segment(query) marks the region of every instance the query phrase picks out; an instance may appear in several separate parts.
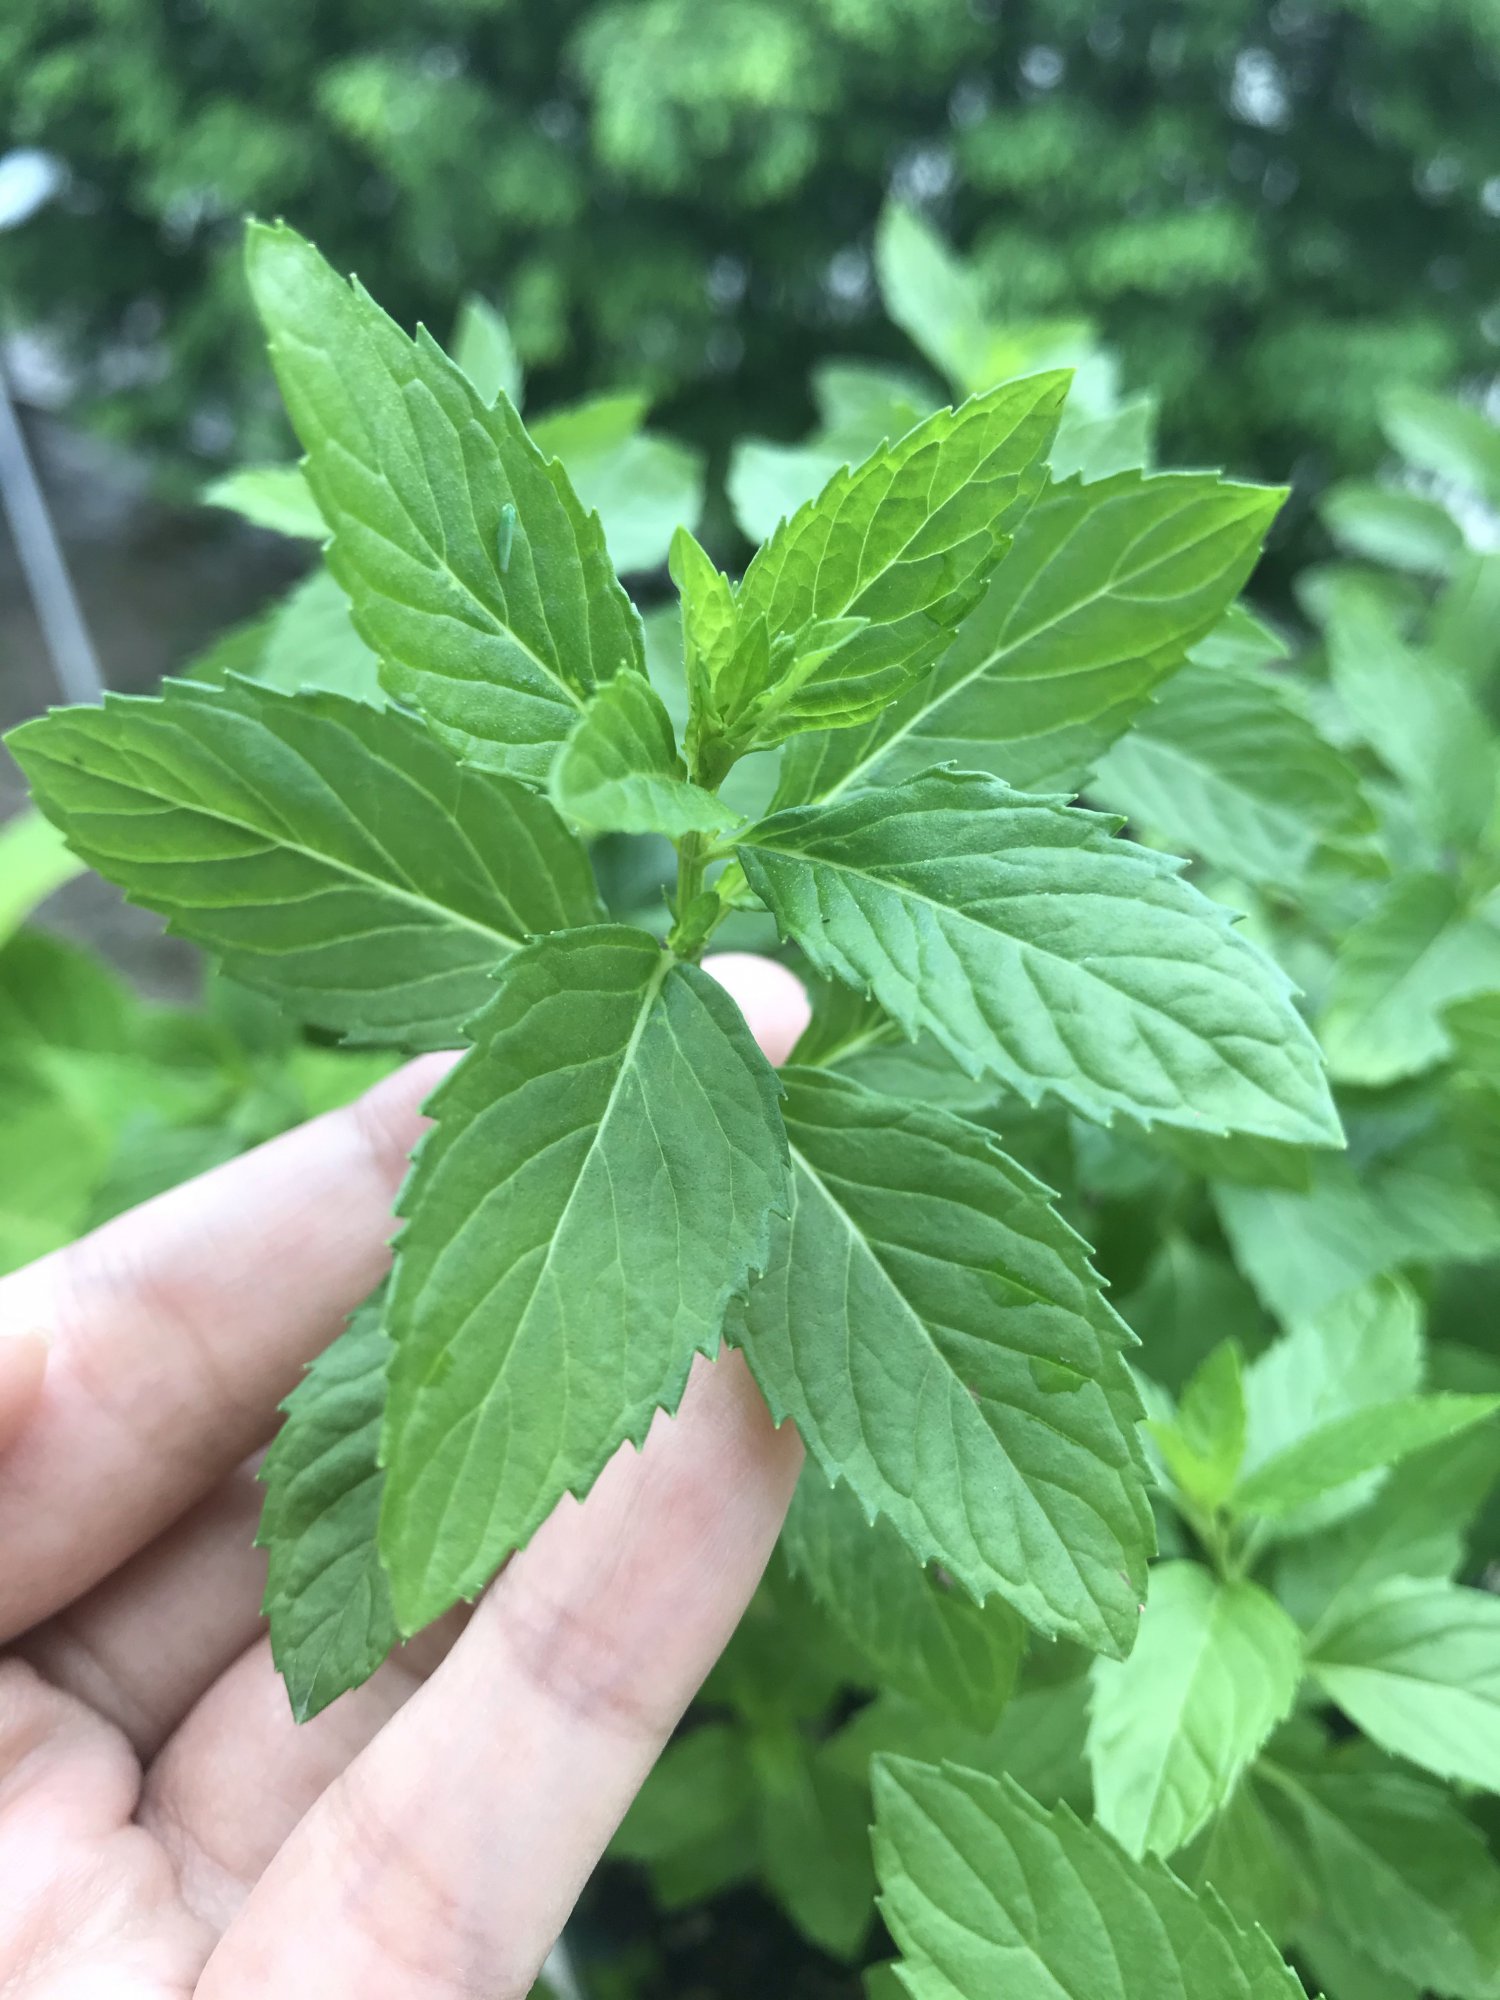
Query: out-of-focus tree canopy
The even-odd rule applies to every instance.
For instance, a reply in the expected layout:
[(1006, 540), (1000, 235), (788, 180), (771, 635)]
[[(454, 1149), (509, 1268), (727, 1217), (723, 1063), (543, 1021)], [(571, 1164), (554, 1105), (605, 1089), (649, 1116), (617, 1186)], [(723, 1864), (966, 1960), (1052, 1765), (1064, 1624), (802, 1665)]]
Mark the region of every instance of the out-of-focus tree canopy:
[(502, 304), (546, 400), (622, 384), (671, 398), (670, 425), (710, 446), (745, 428), (788, 437), (806, 427), (808, 366), (830, 352), (911, 357), (879, 311), (870, 271), (871, 231), (889, 189), (927, 207), (977, 266), (1001, 315), (1090, 314), (1123, 354), (1127, 381), (1162, 387), (1165, 448), (1276, 473), (1310, 450), (1335, 467), (1372, 447), (1379, 385), (1489, 375), (1500, 352), (1500, 7), (1495, 0), (1168, 0), (1150, 7), (1066, 0), (321, 0), (20, 0), (0, 16), (0, 130), (67, 163), (65, 189), (30, 221), (0, 237), (0, 298), (10, 327), (42, 325), (64, 336), (85, 393), (114, 428), (215, 457), (256, 457), (278, 447), (274, 402), (241, 288), (238, 220), (247, 211), (290, 218), (398, 313), (447, 333), (462, 293), (473, 287)]

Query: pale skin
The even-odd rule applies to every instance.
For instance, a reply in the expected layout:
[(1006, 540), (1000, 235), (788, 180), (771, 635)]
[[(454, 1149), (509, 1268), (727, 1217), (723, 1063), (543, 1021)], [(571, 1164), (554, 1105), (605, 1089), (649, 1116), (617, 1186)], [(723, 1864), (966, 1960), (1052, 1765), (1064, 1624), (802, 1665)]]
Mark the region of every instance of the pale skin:
[[(614, 1828), (744, 1609), (774, 1545), (802, 1459), (791, 1427), (776, 1431), (739, 1357), (699, 1363), (677, 1417), (659, 1417), (642, 1452), (622, 1448), (583, 1504), (566, 1501), (466, 1616), (445, 1620), (309, 1725), (294, 1725), (259, 1618), (264, 1560), (251, 1547), (260, 1497), (250, 1461), (274, 1431), (278, 1402), (387, 1266), (391, 1201), (444, 1058), (421, 1058), (360, 1100), (151, 1203), (0, 1283), (0, 1990), (11, 2000), (253, 2000), (304, 1993), (328, 2000), (522, 2000)], [(803, 991), (782, 967), (730, 953), (710, 961), (772, 1061), (783, 1061), (808, 1015)]]

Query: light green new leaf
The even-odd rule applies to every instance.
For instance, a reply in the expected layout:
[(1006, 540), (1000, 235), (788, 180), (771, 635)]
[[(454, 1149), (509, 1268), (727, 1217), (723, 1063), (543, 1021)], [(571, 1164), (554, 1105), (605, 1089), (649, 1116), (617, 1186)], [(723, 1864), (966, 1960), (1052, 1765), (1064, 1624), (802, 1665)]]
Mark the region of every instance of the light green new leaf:
[(331, 691), (383, 708), (388, 701), (380, 682), (379, 661), (354, 628), (347, 596), (326, 568), (320, 567), (295, 587), (271, 615), (255, 660), (244, 669), (245, 677), (286, 692)]
[(16, 814), (0, 828), (0, 945), (4, 944), (37, 907), (59, 888), (83, 872), (85, 864), (70, 851), (60, 831), (41, 812), (27, 808)]
[(1335, 1528), (1291, 1543), (1280, 1553), (1276, 1573), (1277, 1595), (1315, 1641), (1322, 1631), (1369, 1597), (1381, 1585), (1400, 1577), (1451, 1579), (1463, 1561), (1467, 1528), (1488, 1492), (1500, 1478), (1500, 1436), (1488, 1425), (1414, 1455), (1396, 1469), (1370, 1502)]
[(1381, 422), (1390, 441), (1410, 462), (1446, 480), (1470, 487), (1495, 507), (1500, 507), (1500, 429), (1481, 412), (1453, 398), (1408, 385), (1389, 387), (1381, 397)]
[(430, 1107), (436, 1118), (405, 1191), (387, 1326), (397, 1346), (382, 1455), (388, 1471), (381, 1540), (402, 1627), (414, 1631), (461, 1596), (472, 1596), (567, 1492), (582, 1494), (622, 1441), (641, 1442), (656, 1410), (676, 1408), (694, 1355), (715, 1350), (729, 1302), (768, 1261), (771, 1209), (788, 1203), (785, 1139), (777, 1112), (777, 1083), (730, 998), (702, 971), (673, 961), (646, 933), (602, 925), (534, 942), (503, 965), (494, 1001), (471, 1027), (476, 1046), (439, 1088)]
[(1228, 1497), (1243, 1461), (1247, 1437), (1247, 1417), (1241, 1352), (1234, 1342), (1226, 1339), (1212, 1350), (1186, 1383), (1173, 1422), (1153, 1422), (1149, 1427), (1173, 1482), (1194, 1505), (1212, 1515)]
[(808, 738), (793, 745), (785, 760), (779, 801), (788, 804), (836, 796), (856, 785), (893, 782), (947, 758), (1031, 790), (1074, 789), (1161, 683), (1218, 623), (1244, 583), (1283, 496), (1278, 490), (1230, 484), (1211, 474), (1125, 472), (1088, 485), (1072, 480), (1050, 484), (1028, 513), (982, 601), (918, 686), (864, 728)]
[(1131, 1853), (1169, 1855), (1190, 1841), (1224, 1803), (1277, 1724), (1290, 1710), (1302, 1672), (1301, 1639), (1295, 1624), (1265, 1591), (1246, 1579), (1223, 1583), (1196, 1562), (1176, 1561), (1154, 1566), (1137, 1643), (1126, 1661), (1096, 1661), (1088, 1748), (1098, 1822)]
[(346, 285), (311, 246), (285, 226), (252, 227), (248, 240), (249, 275), (288, 409), (306, 451), (307, 480), (333, 532), (328, 565), (350, 596), (356, 628), (381, 659), (388, 690), (422, 709), (473, 761), (539, 782), (588, 694), (620, 667), (644, 664), (639, 619), (618, 584), (597, 519), (586, 513), (560, 466), (535, 447), (508, 401), (488, 404), (424, 331), (413, 342), (356, 286)]
[(1495, 806), (1500, 759), (1494, 732), (1461, 667), (1433, 653), (1417, 651), (1403, 638), (1394, 613), (1358, 583), (1336, 592), (1327, 629), (1327, 651), (1334, 685), (1358, 735), (1402, 783), (1415, 819), (1436, 847), (1470, 844), (1483, 834)]
[(465, 767), (416, 719), (326, 693), (295, 698), (234, 681), (221, 690), (170, 682), (161, 698), (109, 697), (102, 706), (63, 709), (24, 725), (8, 739), (42, 809), (63, 829), (75, 851), (139, 903), (219, 954), (231, 975), (272, 993), (304, 1018), (355, 1040), (450, 1047), (489, 994), (493, 967), (528, 935), (596, 920), (600, 910), (585, 852), (547, 803), (505, 777)]
[(1026, 1630), (1014, 1613), (996, 1598), (981, 1608), (931, 1568), (922, 1568), (890, 1522), (878, 1516), (871, 1522), (849, 1486), (832, 1486), (819, 1467), (811, 1464), (800, 1479), (781, 1544), (790, 1564), (870, 1668), (878, 1684), (952, 1714), (976, 1731), (993, 1728), (1012, 1691)]
[(1347, 1609), (1323, 1628), (1309, 1665), (1323, 1690), (1374, 1742), (1445, 1779), (1500, 1792), (1500, 1596), (1439, 1580), (1397, 1579)]
[(882, 301), (891, 320), (902, 329), (938, 370), (962, 390), (988, 387), (1006, 371), (995, 368), (996, 333), (984, 308), (978, 280), (931, 225), (907, 205), (892, 200), (883, 210), (876, 233), (875, 260)]
[(841, 468), (819, 494), (779, 527), (755, 555), (736, 596), (736, 619), (742, 631), (763, 620), (770, 644), (762, 678), (731, 689), (716, 681), (715, 700), (727, 736), (738, 741), (747, 728), (764, 744), (796, 731), (868, 722), (911, 684), (974, 606), (1045, 479), (1045, 458), (1067, 388), (1067, 376), (1054, 373), (1003, 385), (952, 410), (939, 410), (906, 436), (853, 469)]
[(1500, 987), (1500, 905), (1490, 902), (1470, 910), (1451, 876), (1428, 874), (1398, 877), (1371, 914), (1347, 933), (1336, 957), (1320, 1022), (1320, 1036), (1335, 1079), (1376, 1088), (1434, 1067), (1452, 1052), (1443, 1012), (1456, 1000)]
[(300, 465), (245, 466), (212, 482), (202, 493), (203, 502), (234, 512), (256, 525), (297, 539), (324, 540), (329, 532)]
[(645, 431), (646, 398), (619, 394), (551, 411), (530, 425), (537, 447), (561, 462), (583, 505), (600, 516), (613, 563), (623, 574), (656, 567), (665, 561), (675, 530), (695, 525), (702, 510), (704, 467), (702, 454), (674, 440)]
[(1191, 665), (1174, 677), (1107, 754), (1088, 788), (1092, 799), (1125, 815), (1164, 846), (1200, 857), (1244, 880), (1292, 890), (1323, 844), (1361, 842), (1374, 833), (1375, 819), (1350, 762), (1322, 738), (1286, 685), (1255, 669)]
[(936, 1561), (980, 1602), (997, 1591), (1034, 1625), (1119, 1654), (1134, 1636), (1151, 1533), (1136, 1423), (1141, 1411), (1122, 1356), (1130, 1336), (1102, 1298), (1083, 1244), (1052, 1209), (1045, 1189), (1006, 1157), (990, 1134), (947, 1112), (888, 1100), (826, 1071), (787, 1070), (785, 1113), (794, 1162), (794, 1208), (771, 1271), (750, 1293), (744, 1338), (747, 1357), (778, 1420), (790, 1415), (827, 1477), (846, 1481), (868, 1514), (886, 1516), (921, 1563)]
[(1500, 1868), (1487, 1852), (1483, 1836), (1449, 1796), (1429, 1782), (1385, 1769), (1312, 1770), (1290, 1774), (1277, 1767), (1273, 1773), (1280, 1816), (1294, 1836), (1303, 1868), (1329, 1923), (1382, 1967), (1413, 1980), (1420, 1989), (1472, 2000), (1496, 2000), (1500, 1993)]
[(1235, 931), (1228, 914), (1181, 878), (1179, 862), (1113, 837), (1115, 822), (1050, 799), (1020, 794), (985, 776), (943, 769), (825, 806), (787, 809), (754, 827), (738, 850), (748, 881), (819, 970), (871, 992), (911, 1037), (926, 1028), (972, 1073), (987, 1069), (1034, 1103), (1048, 1092), (1106, 1124), (1115, 1112), (1210, 1131), (1241, 1130), (1301, 1143), (1339, 1144), (1341, 1135), (1314, 1040), (1292, 1006), (1290, 982)]
[(259, 1474), (267, 1490), (256, 1544), (268, 1550), (268, 1577), (263, 1610), (269, 1620), (273, 1659), (286, 1684), (296, 1720), (305, 1722), (344, 1692), (368, 1679), (399, 1640), (389, 1587), (377, 1553), (382, 1477), (376, 1460), (391, 1347), (382, 1327), (383, 1297), (362, 1306), (343, 1333), (318, 1357), (283, 1406), (287, 1415)]
[(1461, 528), (1439, 501), (1411, 490), (1393, 489), (1367, 480), (1340, 481), (1323, 496), (1318, 510), (1327, 528), (1344, 551), (1371, 562), (1424, 576), (1445, 576), (1465, 545)]
[(1230, 1503), (1237, 1512), (1284, 1520), (1367, 1474), (1395, 1464), (1412, 1453), (1458, 1434), (1500, 1410), (1500, 1396), (1438, 1394), (1372, 1404), (1326, 1424), (1268, 1460), (1239, 1482)]
[(481, 296), (470, 292), (461, 302), (450, 349), (454, 364), (465, 374), (486, 406), (495, 403), (503, 393), (519, 412), (523, 404), (524, 372), (504, 315)]
[(593, 832), (657, 833), (674, 838), (694, 831), (713, 835), (734, 824), (738, 816), (715, 796), (688, 781), (666, 708), (643, 675), (624, 669), (597, 692), (575, 726), (549, 776), (549, 792), (558, 809), (578, 825)]
[(1416, 1293), (1403, 1279), (1378, 1278), (1347, 1291), (1331, 1304), (1299, 1314), (1290, 1331), (1257, 1356), (1246, 1369), (1247, 1443), (1243, 1469), (1249, 1473), (1287, 1447), (1357, 1409), (1414, 1394), (1423, 1384), (1423, 1309)]
[(947, 1765), (940, 1769), (892, 1757), (875, 1765), (875, 1853), (882, 1912), (903, 1954), (900, 1974), (913, 2000), (1061, 2000), (1304, 2000), (1301, 1984), (1262, 1931), (1240, 1929), (1217, 1898), (1193, 1893), (1155, 1857), (1132, 1860), (1103, 1833), (1080, 1823), (1065, 1805), (1047, 1812), (1013, 1783)]

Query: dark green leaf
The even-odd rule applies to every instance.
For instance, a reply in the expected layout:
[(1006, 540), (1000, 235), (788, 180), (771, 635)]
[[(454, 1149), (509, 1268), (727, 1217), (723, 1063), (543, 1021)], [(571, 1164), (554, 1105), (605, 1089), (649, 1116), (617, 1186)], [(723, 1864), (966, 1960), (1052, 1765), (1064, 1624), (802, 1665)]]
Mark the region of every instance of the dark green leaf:
[(308, 1720), (341, 1694), (369, 1678), (398, 1641), (389, 1587), (376, 1549), (382, 1482), (377, 1456), (391, 1345), (382, 1328), (383, 1298), (377, 1297), (357, 1312), (346, 1330), (313, 1364), (285, 1404), (286, 1418), (259, 1474), (267, 1489), (257, 1541), (269, 1553), (264, 1611), (270, 1622), (272, 1653), (299, 1722)]
[(1181, 878), (1180, 864), (1113, 836), (1114, 822), (1049, 799), (1017, 793), (991, 778), (943, 769), (827, 806), (788, 809), (754, 827), (738, 850), (750, 884), (819, 969), (871, 993), (911, 1036), (928, 1029), (970, 1071), (988, 1070), (1033, 1102), (1049, 1091), (1104, 1123), (1116, 1112), (1216, 1132), (1233, 1128), (1304, 1143), (1338, 1144), (1341, 1136), (1315, 1043), (1292, 1005), (1289, 981), (1234, 931), (1229, 915)]
[(1135, 1426), (1139, 1410), (1122, 1356), (1129, 1336), (1101, 1297), (1083, 1245), (1051, 1208), (1045, 1190), (1008, 1159), (988, 1133), (948, 1113), (883, 1099), (830, 1072), (788, 1070), (785, 1111), (794, 1157), (795, 1206), (777, 1263), (750, 1295), (745, 1351), (778, 1419), (790, 1415), (829, 1478), (846, 1480), (868, 1513), (886, 1515), (921, 1562), (936, 1561), (980, 1602), (997, 1591), (1034, 1624), (1119, 1653), (1128, 1647), (1137, 1618), (1151, 1533)]
[(586, 855), (547, 803), (505, 777), (463, 767), (415, 718), (325, 694), (293, 698), (238, 682), (218, 690), (170, 682), (162, 698), (109, 697), (102, 707), (64, 709), (24, 725), (8, 739), (40, 803), (86, 860), (181, 932), (216, 950), (233, 976), (273, 993), (305, 1018), (356, 1040), (448, 1046), (488, 995), (494, 965), (529, 934), (592, 921), (600, 911)]
[(436, 1120), (405, 1190), (388, 1322), (397, 1347), (383, 1449), (388, 1479), (381, 1541), (402, 1626), (414, 1631), (459, 1597), (473, 1595), (566, 1493), (583, 1494), (621, 1442), (641, 1442), (656, 1410), (676, 1408), (695, 1353), (715, 1351), (728, 1302), (768, 1260), (771, 1207), (786, 1204), (786, 1156), (774, 1077), (727, 994), (697, 968), (676, 963), (645, 933), (608, 925), (538, 940), (505, 962), (493, 1002), (472, 1026), (476, 1046), (440, 1087), (430, 1105)]

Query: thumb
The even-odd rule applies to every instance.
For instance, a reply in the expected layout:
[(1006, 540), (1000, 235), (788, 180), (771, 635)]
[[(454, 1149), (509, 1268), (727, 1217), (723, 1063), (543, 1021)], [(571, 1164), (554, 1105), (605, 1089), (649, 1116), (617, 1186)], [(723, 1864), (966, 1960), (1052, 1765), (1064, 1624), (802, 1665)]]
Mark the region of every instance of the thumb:
[(741, 952), (725, 952), (706, 957), (703, 969), (718, 981), (739, 1006), (759, 1046), (773, 1065), (784, 1064), (811, 1018), (811, 1006), (802, 983), (783, 965), (758, 955)]

